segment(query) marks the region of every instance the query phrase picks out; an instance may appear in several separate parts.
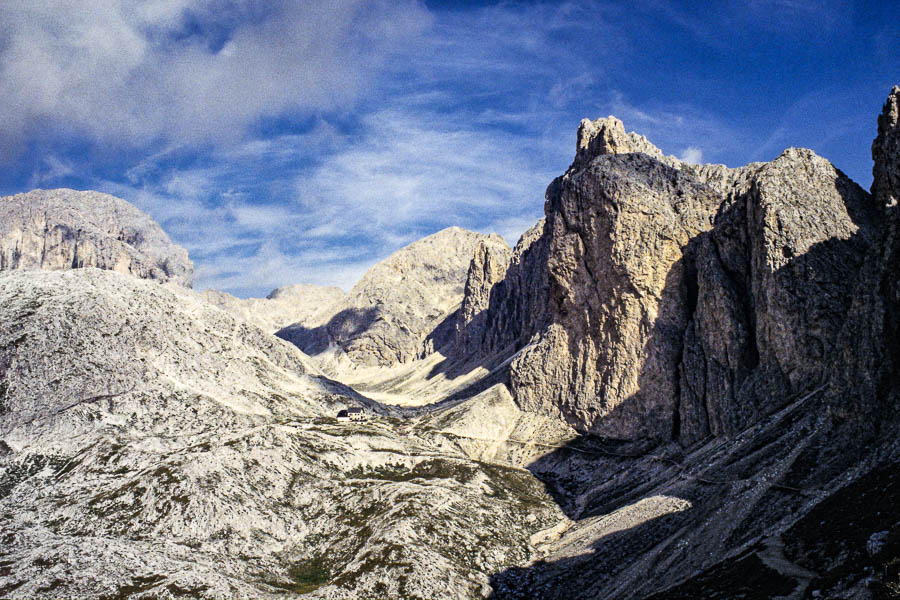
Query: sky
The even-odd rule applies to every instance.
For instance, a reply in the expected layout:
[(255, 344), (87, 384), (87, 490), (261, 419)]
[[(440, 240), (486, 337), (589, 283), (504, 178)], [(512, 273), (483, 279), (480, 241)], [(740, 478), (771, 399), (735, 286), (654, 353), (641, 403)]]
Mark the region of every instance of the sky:
[(872, 180), (870, 147), (881, 107), (892, 85), (900, 83), (900, 17), (891, 2), (843, 2), (836, 0), (720, 0), (714, 3), (652, 0), (544, 2), (448, 2), (405, 0), (270, 0), (1, 0), (0, 11), (0, 195), (44, 188), (94, 189), (125, 198), (150, 214), (195, 260), (195, 289), (221, 289), (242, 297), (263, 296), (282, 284), (311, 283), (350, 288), (369, 266), (412, 241), (452, 225), (504, 236), (510, 244), (543, 215), (544, 188), (571, 163), (579, 120), (614, 115), (668, 153), (690, 161), (737, 165), (773, 159), (789, 146), (811, 147), (868, 190)]

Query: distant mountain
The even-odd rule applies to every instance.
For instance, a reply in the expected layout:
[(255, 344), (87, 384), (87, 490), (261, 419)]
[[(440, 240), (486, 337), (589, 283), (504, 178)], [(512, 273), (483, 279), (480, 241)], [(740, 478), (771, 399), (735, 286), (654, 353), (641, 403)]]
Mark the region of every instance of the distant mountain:
[[(278, 331), (279, 336), (295, 344), (306, 353), (315, 356), (330, 349), (338, 352), (337, 360), (346, 360), (350, 365), (386, 366), (409, 362), (445, 343), (452, 333), (452, 318), (463, 297), (468, 266), (477, 246), (484, 241), (505, 246), (505, 242), (498, 235), (488, 236), (453, 226), (410, 244), (373, 266), (351, 290), (343, 302), (333, 307), (334, 315), (322, 326), (312, 327), (300, 322)], [(434, 334), (445, 321), (444, 333), (436, 340)]]
[(306, 327), (315, 327), (320, 325), (334, 314), (338, 305), (345, 299), (346, 295), (340, 288), (302, 284), (296, 284), (275, 289), (265, 298), (239, 299), (223, 291), (209, 290), (203, 292), (203, 297), (213, 304), (253, 324), (270, 333), (278, 331), (291, 324), (297, 324)]
[(138, 277), (173, 282), (189, 286), (193, 275), (193, 265), (184, 249), (172, 243), (163, 230), (146, 214), (124, 200), (97, 191), (53, 190), (39, 190), (0, 198), (0, 271), (23, 269), (42, 269), (53, 270), (88, 267), (94, 267), (131, 274)]

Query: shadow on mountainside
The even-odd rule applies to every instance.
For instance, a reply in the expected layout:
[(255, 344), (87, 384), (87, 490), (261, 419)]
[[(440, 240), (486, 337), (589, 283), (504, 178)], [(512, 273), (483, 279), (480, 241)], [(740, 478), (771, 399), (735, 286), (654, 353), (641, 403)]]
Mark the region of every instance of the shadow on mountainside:
[[(549, 286), (546, 265), (549, 246), (545, 233), (528, 242), (524, 249), (517, 248), (514, 252), (521, 252), (508, 266), (503, 278), (491, 287), (485, 307), (462, 324), (458, 311), (450, 315), (426, 338), (425, 347), (438, 350), (446, 358), (434, 367), (427, 377), (432, 378), (442, 375), (449, 379), (455, 379), (481, 367), (492, 373), (493, 380), (506, 379), (509, 361), (548, 323)], [(467, 397), (475, 394), (462, 391), (457, 394)]]
[[(575, 523), (549, 550), (560, 558), (507, 569), (492, 576), (493, 599), (641, 598), (769, 598), (837, 587), (859, 585), (869, 579), (874, 590), (900, 585), (900, 523), (895, 508), (900, 500), (900, 442), (885, 432), (860, 436), (857, 428), (823, 413), (820, 392), (805, 395), (731, 439), (714, 438), (685, 449), (672, 442), (645, 451), (636, 444), (583, 436), (538, 459), (527, 467)], [(862, 477), (850, 482), (846, 475), (855, 471)]]
[(350, 308), (344, 309), (333, 316), (326, 324), (310, 328), (300, 323), (296, 323), (283, 328), (274, 334), (296, 346), (307, 355), (315, 356), (325, 351), (333, 344), (340, 344), (368, 330), (379, 318), (379, 311), (377, 307), (371, 307), (366, 309)]
[[(639, 391), (614, 408), (605, 419), (626, 422), (660, 400), (642, 397), (648, 392), (669, 391), (670, 439), (625, 442), (584, 435), (527, 466), (573, 522), (567, 549), (550, 547), (566, 558), (508, 569), (491, 577), (494, 598), (733, 598), (806, 597), (820, 586), (835, 592), (868, 584), (876, 597), (890, 598), (891, 584), (900, 589), (900, 522), (891, 506), (900, 494), (896, 406), (877, 423), (863, 406), (884, 408), (882, 400), (862, 397), (877, 387), (847, 391), (855, 405), (843, 408), (831, 382), (834, 362), (855, 327), (845, 322), (864, 279), (866, 261), (877, 255), (881, 233), (871, 198), (854, 184), (838, 188), (850, 218), (860, 229), (847, 239), (826, 239), (795, 255), (786, 244), (783, 266), (767, 273), (752, 220), (750, 192), (719, 211), (714, 229), (693, 239), (668, 275), (656, 319), (644, 347), (651, 359), (639, 375)], [(731, 319), (721, 331), (743, 331), (733, 340), (700, 339), (697, 318), (706, 309), (706, 323)], [(661, 496), (690, 502), (686, 510), (653, 516), (652, 508)], [(769, 347), (771, 331), (759, 331), (758, 313), (782, 328), (784, 347)], [(649, 510), (650, 518), (619, 529), (615, 520), (630, 513), (644, 514)], [(860, 528), (851, 540), (822, 534), (848, 527), (852, 523)], [(734, 302), (725, 315), (714, 312), (723, 299)], [(864, 476), (848, 486), (847, 473)], [(888, 541), (872, 551), (871, 539)], [(836, 569), (845, 576), (843, 580), (829, 574)]]

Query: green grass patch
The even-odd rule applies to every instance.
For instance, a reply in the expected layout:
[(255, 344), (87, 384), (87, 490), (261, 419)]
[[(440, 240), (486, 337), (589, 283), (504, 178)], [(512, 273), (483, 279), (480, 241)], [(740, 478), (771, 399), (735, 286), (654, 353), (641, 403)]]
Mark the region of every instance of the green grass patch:
[(357, 467), (347, 473), (347, 478), (358, 479), (372, 479), (399, 482), (410, 481), (418, 479), (428, 480), (439, 479), (452, 479), (462, 483), (467, 483), (473, 479), (477, 473), (478, 469), (472, 465), (462, 462), (440, 459), (430, 459), (418, 463), (411, 467), (407, 467), (402, 464), (389, 464), (369, 469)]
[(289, 581), (285, 582), (265, 582), (269, 585), (297, 594), (304, 594), (309, 593), (328, 583), (331, 578), (331, 570), (322, 558), (315, 558), (305, 561), (295, 563), (288, 568), (287, 574)]

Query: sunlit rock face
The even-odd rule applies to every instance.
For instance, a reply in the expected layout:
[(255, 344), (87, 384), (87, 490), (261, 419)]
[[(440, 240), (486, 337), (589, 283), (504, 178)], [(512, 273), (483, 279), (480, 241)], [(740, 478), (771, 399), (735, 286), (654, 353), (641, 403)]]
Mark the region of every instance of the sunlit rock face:
[[(692, 165), (664, 155), (643, 137), (625, 132), (619, 120), (610, 118), (580, 124), (575, 160), (569, 170), (547, 188), (546, 224), (536, 245), (546, 249), (522, 276), (513, 272), (491, 286), (495, 296), (478, 332), (479, 340), (510, 338), (504, 307), (514, 298), (533, 297), (524, 290), (543, 278), (548, 284), (530, 330), (520, 327), (509, 382), (517, 402), (525, 411), (558, 416), (578, 429), (619, 438), (676, 438), (688, 443), (710, 435), (731, 435), (782, 405), (790, 397), (822, 382), (866, 255), (873, 251), (878, 220), (872, 198), (824, 159), (807, 150), (790, 148), (775, 160), (730, 170), (722, 165)], [(491, 348), (470, 342), (461, 352), (486, 352)]]
[(189, 286), (193, 275), (193, 266), (185, 249), (172, 243), (163, 230), (145, 213), (121, 199), (97, 192), (58, 189), (34, 191), (0, 198), (0, 270), (33, 269), (55, 270), (88, 267), (95, 267), (159, 281), (170, 281)]

